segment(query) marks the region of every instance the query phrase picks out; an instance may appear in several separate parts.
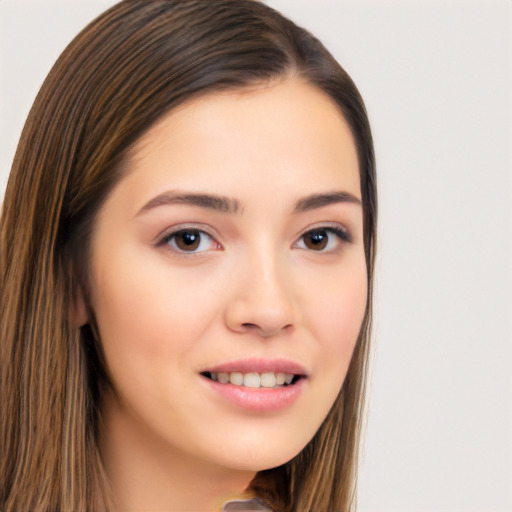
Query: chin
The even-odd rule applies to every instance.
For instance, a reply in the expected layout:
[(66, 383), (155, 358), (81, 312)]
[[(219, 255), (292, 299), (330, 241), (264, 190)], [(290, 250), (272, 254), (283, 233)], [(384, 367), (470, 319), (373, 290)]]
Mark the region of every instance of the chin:
[(287, 439), (282, 439), (278, 444), (265, 442), (257, 443), (253, 441), (245, 445), (240, 445), (235, 448), (225, 450), (217, 460), (222, 465), (236, 470), (257, 472), (274, 468), (282, 465), (290, 461), (302, 451), (309, 441), (309, 439), (302, 443), (291, 445), (285, 441)]

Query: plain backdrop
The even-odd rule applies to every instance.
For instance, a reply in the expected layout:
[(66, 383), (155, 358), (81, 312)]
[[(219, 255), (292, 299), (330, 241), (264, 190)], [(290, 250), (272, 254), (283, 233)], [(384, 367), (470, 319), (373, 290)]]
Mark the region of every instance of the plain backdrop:
[[(380, 198), (378, 284), (372, 388), (365, 455), (360, 478), (360, 512), (512, 512), (512, 101), (512, 3), (508, 1), (395, 1), (273, 0), (269, 3), (318, 35), (354, 79), (366, 102), (375, 137)], [(110, 0), (0, 0), (0, 188), (3, 192), (16, 144), (28, 111), (42, 81), (62, 49), (85, 24), (114, 2)]]

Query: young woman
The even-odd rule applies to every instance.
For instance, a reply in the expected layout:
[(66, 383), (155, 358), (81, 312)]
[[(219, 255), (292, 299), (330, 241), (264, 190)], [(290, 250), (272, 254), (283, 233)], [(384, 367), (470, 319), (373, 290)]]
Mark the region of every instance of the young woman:
[(373, 146), (364, 104), (353, 82), (317, 39), (265, 5), (251, 0), (125, 0), (104, 13), (81, 32), (59, 58), (39, 93), (22, 134), (7, 187), (1, 218), (1, 330), (2, 428), (0, 508), (5, 511), (202, 510), (348, 511), (355, 506), (356, 476), (369, 344), (376, 210)]

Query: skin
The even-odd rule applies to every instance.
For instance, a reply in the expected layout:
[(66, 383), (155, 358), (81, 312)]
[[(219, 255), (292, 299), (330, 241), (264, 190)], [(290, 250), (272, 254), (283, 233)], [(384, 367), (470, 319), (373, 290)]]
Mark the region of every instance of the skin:
[[(318, 429), (340, 391), (365, 311), (367, 282), (363, 242), (362, 211), (357, 156), (350, 130), (332, 101), (321, 91), (296, 77), (246, 90), (206, 95), (188, 102), (168, 114), (140, 139), (130, 155), (126, 174), (115, 187), (98, 215), (92, 241), (92, 302), (114, 391), (103, 403), (102, 454), (121, 510), (218, 510), (223, 501), (246, 488), (256, 471), (281, 465), (299, 453)], [(286, 408), (263, 412), (244, 409), (217, 395), (199, 372), (225, 362), (245, 358), (283, 358), (302, 365), (308, 373), (296, 402)], [(156, 196), (167, 193), (210, 193), (237, 200), (238, 212), (227, 212), (190, 204), (149, 204)], [(308, 195), (343, 192), (355, 198), (296, 212), (297, 201)], [(205, 231), (198, 253), (180, 251), (171, 232), (184, 228)], [(321, 250), (307, 246), (304, 233), (323, 226), (341, 229), (352, 238), (348, 242), (327, 231), (328, 246)]]

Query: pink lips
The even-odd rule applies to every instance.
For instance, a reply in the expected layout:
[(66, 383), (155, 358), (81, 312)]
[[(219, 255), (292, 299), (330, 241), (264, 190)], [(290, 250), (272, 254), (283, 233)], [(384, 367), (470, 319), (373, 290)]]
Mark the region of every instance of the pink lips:
[(287, 373), (304, 376), (307, 376), (307, 372), (305, 368), (295, 362), (284, 359), (243, 359), (224, 363), (204, 370), (217, 373), (222, 372), (233, 372), (238, 371), (243, 373), (254, 372), (262, 373), (265, 372), (278, 372)]
[(293, 384), (287, 386), (272, 388), (252, 388), (230, 384), (223, 384), (203, 376), (202, 378), (205, 383), (217, 396), (234, 405), (243, 409), (258, 412), (266, 412), (283, 410), (291, 406), (299, 397), (302, 392), (306, 382), (307, 372), (301, 365), (285, 359), (245, 359), (225, 363), (209, 368), (205, 372), (219, 373), (223, 372), (228, 373), (235, 372), (248, 373), (252, 372), (263, 373), (268, 372), (294, 374), (302, 377)]

